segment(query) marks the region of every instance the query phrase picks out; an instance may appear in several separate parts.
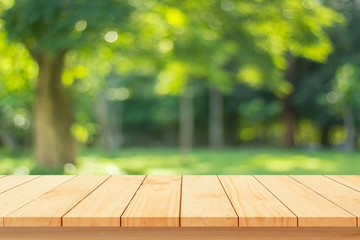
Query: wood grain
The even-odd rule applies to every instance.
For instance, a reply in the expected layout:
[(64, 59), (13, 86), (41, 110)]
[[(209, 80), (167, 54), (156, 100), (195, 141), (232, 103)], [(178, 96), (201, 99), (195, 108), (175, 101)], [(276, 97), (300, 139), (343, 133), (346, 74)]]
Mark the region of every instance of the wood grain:
[(190, 226), (194, 227), (201, 226), (238, 226), (238, 218), (235, 211), (228, 198), (217, 176), (191, 176), (187, 175), (183, 176), (182, 193), (181, 218), (181, 226)]
[(36, 178), (40, 176), (32, 175), (10, 175), (8, 176), (0, 179), (0, 193), (2, 193), (10, 189), (27, 182)]
[(256, 227), (265, 226), (269, 227), (274, 226), (297, 226), (297, 217), (260, 183), (252, 176), (224, 176), (219, 176), (219, 177), (239, 217), (239, 226), (258, 226)]
[(270, 176), (263, 175), (259, 176), (255, 176), (258, 180), (295, 214), (298, 218), (298, 226), (316, 226), (318, 227), (323, 226), (331, 227), (329, 226), (356, 226), (356, 219), (353, 215), (342, 209), (333, 203), (304, 186), (288, 176)]
[(106, 226), (159, 227), (212, 227), (233, 226), (253, 227), (266, 226), (289, 227), (294, 226), (305, 227), (354, 227), (360, 220), (360, 192), (358, 176), (182, 176), (36, 176), (2, 176), (0, 182), (0, 226), (14, 226), (23, 227), (30, 226), (45, 227), (52, 226), (59, 227), (63, 226), (102, 227)]
[(3, 226), (4, 222), (4, 216), (12, 212), (26, 204), (36, 198), (44, 194), (59, 185), (74, 177), (72, 176), (42, 176), (19, 186), (11, 189), (7, 191), (0, 194), (0, 226)]
[(189, 228), (169, 227), (155, 227), (157, 228), (145, 227), (117, 228), (111, 227), (106, 228), (102, 227), (97, 228), (83, 227), (74, 227), (64, 228), (56, 227), (52, 228), (41, 227), (33, 228), (5, 227), (0, 229), (0, 240), (50, 240), (137, 240), (356, 240), (360, 239), (360, 228), (356, 227), (330, 228), (306, 227), (302, 228), (286, 227), (248, 227), (244, 228), (232, 227), (193, 227)]
[(77, 176), (63, 184), (53, 189), (45, 194), (13, 212), (5, 216), (4, 221), (4, 226), (61, 226), (61, 218), (70, 210), (97, 187), (105, 181), (110, 176), (103, 176), (100, 175), (96, 176)]
[(121, 226), (179, 226), (180, 197), (181, 191), (181, 176), (174, 175), (176, 176), (147, 176), (147, 177), (139, 189), (121, 218)]
[(120, 226), (120, 218), (126, 208), (142, 182), (146, 176), (111, 176), (106, 182), (99, 187), (70, 211), (63, 217), (63, 226), (116, 226)]
[(290, 176), (313, 190), (336, 204), (359, 218), (360, 216), (360, 192), (358, 192), (337, 182), (334, 181), (323, 176), (303, 176), (297, 175), (299, 176)]
[(345, 185), (358, 191), (360, 191), (360, 176), (358, 175), (328, 175), (325, 177), (327, 177)]

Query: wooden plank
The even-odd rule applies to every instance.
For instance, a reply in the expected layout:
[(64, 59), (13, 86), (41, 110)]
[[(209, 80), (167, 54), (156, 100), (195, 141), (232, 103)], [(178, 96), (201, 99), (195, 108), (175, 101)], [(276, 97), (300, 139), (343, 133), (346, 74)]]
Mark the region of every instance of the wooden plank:
[(206, 176), (183, 176), (182, 190), (181, 221), (181, 226), (238, 226), (238, 217), (225, 192), (217, 176), (210, 175)]
[(147, 176), (144, 182), (139, 189), (128, 207), (121, 218), (121, 226), (179, 226), (180, 197), (181, 191), (181, 176), (174, 175), (176, 176)]
[(106, 180), (110, 176), (103, 176), (99, 175), (97, 176), (77, 176), (63, 184), (55, 188), (38, 198), (4, 217), (4, 226), (61, 226), (61, 219), (68, 211), (82, 200), (96, 188)]
[(100, 227), (96, 228), (86, 227), (70, 227), (66, 228), (56, 227), (51, 228), (47, 227), (28, 228), (20, 227), (5, 227), (0, 229), (0, 239), (5, 240), (15, 239), (20, 240), (111, 240), (182, 240), (238, 240), (356, 240), (360, 239), (360, 228), (356, 227), (328, 228), (308, 227), (304, 228), (282, 227), (248, 227), (244, 228), (232, 227), (191, 227), (187, 228), (173, 227), (132, 227), (128, 228), (114, 227)]
[(321, 195), (359, 218), (360, 216), (360, 193), (350, 188), (323, 176), (303, 176), (297, 175), (299, 176), (291, 176), (291, 177), (305, 185)]
[(145, 177), (146, 176), (111, 176), (106, 182), (99, 187), (86, 198), (76, 206), (63, 217), (63, 226), (82, 226), (86, 227), (95, 226), (120, 226), (120, 217), (141, 184)]
[(0, 179), (0, 193), (2, 193), (10, 189), (27, 182), (36, 178), (40, 176), (32, 175), (10, 175), (8, 176)]
[(239, 218), (239, 226), (265, 227), (280, 226), (297, 226), (297, 217), (260, 183), (252, 176), (224, 176), (219, 176), (219, 177), (232, 203)]
[(326, 177), (330, 178), (351, 188), (356, 189), (354, 190), (360, 191), (360, 176), (358, 175), (326, 175)]
[(298, 226), (316, 226), (318, 227), (323, 226), (329, 227), (334, 226), (356, 226), (356, 218), (351, 214), (337, 206), (333, 203), (309, 189), (293, 179), (287, 176), (268, 176), (262, 175), (260, 176), (255, 176), (258, 180), (295, 214), (298, 218)]
[(38, 178), (33, 179), (33, 180), (14, 188), (0, 194), (0, 226), (4, 226), (3, 225), (4, 216), (14, 211), (24, 205), (54, 188), (59, 185), (67, 181), (74, 176), (42, 176)]

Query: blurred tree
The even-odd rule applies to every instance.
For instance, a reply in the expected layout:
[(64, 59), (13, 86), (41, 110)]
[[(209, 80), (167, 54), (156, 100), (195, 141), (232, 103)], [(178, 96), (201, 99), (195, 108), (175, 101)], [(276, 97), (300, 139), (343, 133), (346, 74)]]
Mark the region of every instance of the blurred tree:
[(220, 149), (223, 147), (224, 143), (224, 135), (223, 110), (223, 96), (222, 92), (218, 89), (214, 87), (210, 87), (209, 92), (209, 134), (210, 148), (213, 149)]
[[(19, 146), (29, 144), (28, 134), (30, 134), (31, 118), (31, 114), (28, 110), (33, 98), (32, 90), (34, 89), (34, 84), (38, 69), (28, 52), (20, 43), (13, 43), (8, 41), (3, 21), (0, 18), (0, 100), (0, 142), (6, 147), (12, 150), (17, 150)], [(0, 16), (4, 10), (12, 6), (11, 1), (0, 1)]]
[[(292, 103), (294, 108), (296, 121), (308, 119), (313, 123), (319, 131), (320, 136), (319, 137), (322, 147), (330, 147), (329, 134), (331, 128), (337, 121), (327, 104), (323, 102), (324, 97), (329, 91), (331, 89), (330, 82), (333, 77), (335, 71), (331, 68), (324, 68), (324, 63), (314, 62), (310, 60), (302, 58), (295, 58), (295, 67), (297, 78), (293, 78), (293, 83), (294, 90), (292, 94)], [(333, 61), (332, 54), (326, 64)]]
[(330, 100), (333, 104), (334, 110), (342, 114), (343, 118), (344, 124), (346, 131), (345, 150), (349, 151), (353, 151), (356, 149), (357, 141), (356, 123), (355, 117), (356, 111), (360, 106), (360, 94), (359, 96), (360, 88), (360, 72), (359, 68), (360, 66), (360, 62), (355, 65), (355, 61), (350, 62), (338, 68), (336, 75), (336, 77), (332, 91), (329, 96)]
[[(274, 1), (266, 2), (262, 1), (241, 3), (246, 16), (253, 16), (255, 13), (257, 17), (248, 18), (245, 25), (250, 33), (255, 36), (256, 47), (261, 51), (266, 51), (272, 56), (272, 60), (275, 67), (273, 74), (264, 77), (265, 83), (283, 102), (283, 122), (285, 127), (284, 131), (283, 142), (284, 146), (294, 146), (294, 134), (296, 123), (296, 118), (293, 105), (292, 96), (294, 89), (293, 83), (298, 77), (298, 72), (295, 68), (296, 57), (301, 57), (315, 61), (324, 62), (332, 50), (331, 43), (326, 30), (342, 20), (342, 16), (319, 2), (310, 0), (298, 1), (294, 1)], [(248, 80), (254, 80), (259, 79), (259, 76), (251, 76), (252, 71), (248, 71)], [(265, 12), (259, 9), (267, 9)]]
[(131, 11), (131, 6), (121, 1), (111, 0), (107, 1), (87, 0), (89, 1), (77, 0), (72, 1), (64, 0), (17, 0), (13, 6), (4, 12), (2, 17), (5, 22), (5, 27), (8, 33), (8, 37), (13, 40), (21, 41), (30, 52), (39, 67), (39, 72), (37, 80), (35, 114), (35, 150), (38, 163), (50, 167), (55, 167), (67, 162), (74, 162), (75, 154), (74, 141), (70, 131), (73, 122), (70, 93), (62, 85), (61, 78), (64, 66), (64, 59), (68, 51), (82, 46), (94, 44), (100, 40), (105, 33), (105, 40), (110, 42), (117, 38), (117, 34), (114, 30), (125, 25), (125, 20)]
[[(325, 64), (318, 64), (303, 60), (297, 62), (302, 64), (297, 67), (299, 69), (298, 74), (303, 73), (301, 79), (301, 84), (298, 83), (293, 95), (297, 106), (297, 111), (303, 116), (311, 117), (315, 124), (321, 129), (323, 146), (329, 145), (331, 127), (335, 124), (341, 124), (342, 118), (346, 131), (346, 136), (344, 146), (345, 150), (353, 150), (356, 146), (357, 139), (356, 122), (357, 115), (356, 110), (359, 106), (358, 91), (359, 78), (358, 73), (360, 54), (360, 44), (359, 46), (360, 32), (358, 26), (360, 19), (360, 2), (351, 0), (347, 1), (339, 1), (336, 0), (323, 2), (325, 5), (334, 9), (344, 16), (346, 24), (342, 24), (328, 30), (328, 32), (334, 47), (333, 51), (328, 60)], [(299, 67), (302, 65), (307, 65), (307, 68)]]
[(335, 29), (331, 32), (333, 41), (336, 45), (334, 58), (336, 58), (335, 65), (332, 66), (336, 71), (332, 84), (332, 91), (328, 93), (327, 97), (332, 109), (342, 117), (346, 131), (346, 138), (344, 146), (345, 150), (350, 151), (355, 150), (357, 143), (357, 136), (356, 123), (357, 113), (356, 109), (360, 107), (360, 98), (359, 94), (360, 88), (360, 74), (359, 70), (360, 66), (360, 47), (359, 43), (360, 37), (360, 31), (358, 26), (360, 19), (360, 2), (358, 1), (348, 0), (350, 1), (334, 1), (326, 3), (344, 15), (347, 24), (340, 28)]
[(226, 0), (219, 2), (212, 1), (190, 2), (184, 2), (174, 10), (183, 25), (191, 21), (191, 26), (186, 25), (182, 32), (181, 36), (174, 39), (174, 49), (176, 57), (189, 64), (189, 74), (201, 78), (206, 79), (211, 87), (209, 113), (209, 130), (210, 144), (213, 149), (221, 147), (223, 138), (222, 107), (222, 99), (220, 92), (228, 92), (236, 77), (254, 87), (258, 88), (264, 85), (271, 90), (283, 101), (284, 141), (285, 147), (294, 145), (295, 120), (292, 98), (293, 87), (291, 83), (296, 76), (293, 64), (295, 57), (302, 57), (317, 61), (323, 62), (332, 49), (330, 41), (325, 30), (341, 20), (341, 15), (319, 3), (311, 0), (297, 1), (243, 1), (237, 2)]

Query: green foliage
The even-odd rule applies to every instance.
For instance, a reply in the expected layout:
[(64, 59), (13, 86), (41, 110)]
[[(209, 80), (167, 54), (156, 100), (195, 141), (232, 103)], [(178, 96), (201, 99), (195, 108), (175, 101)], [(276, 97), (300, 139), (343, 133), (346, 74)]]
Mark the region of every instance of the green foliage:
[[(238, 79), (254, 87), (259, 88), (265, 85), (276, 94), (281, 97), (290, 94), (293, 89), (290, 83), (284, 81), (284, 74), (287, 67), (287, 58), (289, 54), (320, 62), (324, 62), (332, 50), (331, 42), (327, 35), (326, 30), (338, 23), (343, 22), (343, 16), (316, 1), (288, 1), (278, 0), (276, 1), (220, 1), (202, 1), (195, 4), (191, 1), (184, 1), (180, 4), (169, 7), (159, 5), (159, 13), (164, 15), (167, 26), (157, 18), (157, 23), (161, 22), (161, 33), (163, 37), (159, 43), (159, 48), (163, 50), (166, 63), (163, 74), (159, 75), (158, 89), (163, 94), (167, 92), (181, 92), (184, 82), (191, 80), (203, 79), (225, 92), (229, 92)], [(180, 75), (180, 67), (172, 68), (171, 61), (175, 61), (177, 66), (182, 66)]]
[(5, 22), (5, 26), (11, 39), (19, 40), (24, 43), (26, 47), (34, 52), (45, 51), (57, 53), (78, 47), (84, 44), (96, 44), (99, 40), (101, 34), (117, 29), (121, 26), (124, 26), (125, 21), (130, 14), (132, 7), (123, 1), (113, 0), (104, 1), (94, 0), (80, 0), (19, 0), (9, 9), (4, 12), (2, 17)]
[[(105, 1), (91, 0), (0, 0), (0, 14), (4, 11), (0, 23), (0, 111), (1, 131), (13, 132), (20, 131), (23, 139), (25, 131), (29, 133), (32, 129), (31, 118), (31, 107), (38, 68), (30, 56), (39, 51), (67, 51), (62, 81), (64, 86), (72, 91), (75, 102), (74, 108), (76, 120), (72, 131), (79, 141), (89, 146), (98, 145), (101, 132), (95, 109), (99, 99), (104, 100), (110, 124), (117, 126), (118, 121), (124, 123), (125, 144), (176, 145), (178, 119), (178, 96), (190, 80), (194, 88), (196, 133), (198, 145), (203, 146), (207, 143), (208, 90), (210, 86), (220, 89), (226, 96), (224, 108), (225, 130), (227, 135), (236, 134), (236, 139), (227, 140), (232, 144), (251, 141), (255, 138), (254, 131), (265, 132), (272, 127), (277, 131), (281, 114), (281, 105), (277, 99), (292, 95), (299, 118), (311, 121), (316, 127), (321, 128), (341, 124), (332, 111), (333, 107), (341, 108), (345, 104), (350, 104), (357, 108), (358, 88), (359, 16), (358, 4), (354, 1), (351, 7), (344, 3), (339, 7), (337, 1), (315, 1), (310, 0), (240, 1), (187, 0), (183, 1), (109, 0)], [(284, 81), (289, 56), (294, 56), (300, 63), (298, 81), (292, 82)], [(238, 138), (245, 129), (248, 134), (254, 138)], [(335, 94), (338, 103), (329, 103)], [(340, 86), (343, 82), (348, 86), (346, 91)], [(274, 134), (265, 143), (273, 143)], [(307, 127), (298, 134), (304, 137)]]
[[(12, 132), (19, 141), (23, 142), (24, 138), (29, 132), (31, 124), (31, 116), (30, 107), (33, 100), (33, 96), (32, 91), (35, 85), (35, 79), (37, 75), (38, 68), (32, 59), (27, 49), (21, 44), (8, 41), (6, 32), (4, 31), (3, 21), (0, 20), (0, 100), (0, 136), (8, 134)], [(3, 8), (7, 8), (11, 6), (11, 1), (6, 1), (4, 2), (0, 2), (0, 14)]]
[(333, 88), (333, 91), (329, 92), (328, 99), (330, 103), (335, 105), (339, 110), (346, 106), (350, 106), (354, 108), (360, 107), (360, 94), (359, 96), (360, 88), (360, 74), (359, 65), (355, 65), (351, 63), (348, 63), (338, 68)]
[(342, 14), (345, 22), (327, 31), (333, 45), (333, 51), (326, 63), (322, 64), (306, 64), (309, 66), (304, 68), (301, 84), (298, 84), (298, 92), (295, 97), (298, 107), (298, 111), (301, 116), (306, 115), (313, 118), (318, 126), (324, 127), (328, 127), (333, 124), (342, 124), (343, 110), (349, 108), (355, 111), (359, 107), (359, 76), (358, 74), (360, 54), (360, 45), (357, 43), (360, 36), (359, 24), (360, 18), (360, 4), (356, 1), (339, 2), (337, 1), (325, 1), (324, 4)]
[(326, 99), (331, 108), (333, 109), (336, 114), (342, 115), (345, 108), (353, 109), (354, 110), (360, 107), (360, 98), (359, 94), (360, 88), (360, 73), (359, 69), (360, 65), (360, 47), (358, 43), (358, 38), (360, 37), (360, 33), (358, 25), (360, 20), (360, 4), (355, 1), (350, 1), (349, 3), (336, 6), (336, 3), (333, 3), (340, 13), (341, 11), (346, 18), (347, 25), (341, 28), (337, 28), (332, 31), (332, 37), (335, 44), (336, 44), (335, 53), (333, 57), (335, 59), (326, 66), (333, 68), (335, 72), (331, 84), (331, 91), (326, 95)]
[(281, 105), (279, 101), (274, 100), (270, 100), (262, 98), (256, 98), (252, 100), (239, 105), (239, 109), (240, 115), (244, 117), (244, 122), (246, 121), (253, 124), (260, 125), (274, 121), (278, 117), (281, 112)]
[(274, 93), (280, 97), (288, 95), (293, 91), (293, 87), (288, 82), (283, 81), (284, 73), (288, 66), (287, 59), (289, 55), (306, 58), (315, 61), (324, 62), (332, 50), (331, 42), (326, 32), (327, 28), (335, 25), (336, 23), (343, 22), (343, 17), (339, 14), (315, 1), (256, 1), (242, 2), (240, 5), (243, 13), (246, 17), (244, 26), (255, 37), (256, 47), (259, 52), (268, 52), (272, 57), (272, 63), (274, 66), (264, 74), (258, 74), (258, 76), (268, 76), (263, 79)]

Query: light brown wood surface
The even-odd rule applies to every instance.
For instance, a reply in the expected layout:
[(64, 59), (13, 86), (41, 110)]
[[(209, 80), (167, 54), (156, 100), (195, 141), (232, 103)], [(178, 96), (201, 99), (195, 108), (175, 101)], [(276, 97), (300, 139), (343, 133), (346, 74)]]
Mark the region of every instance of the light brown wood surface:
[(327, 177), (345, 185), (358, 191), (360, 191), (360, 176), (358, 175), (328, 175), (325, 177)]
[(292, 227), (352, 227), (356, 226), (360, 215), (360, 182), (358, 176), (228, 176), (204, 175), (202, 176), (4, 176), (0, 178), (0, 222), (2, 228), (10, 226), (21, 227), (31, 226), (38, 227), (64, 227), (68, 226), (97, 227), (176, 227), (238, 227), (242, 228), (263, 226)]
[(252, 176), (219, 176), (219, 177), (239, 217), (239, 226), (292, 226), (297, 226), (297, 219), (295, 215), (272, 194)]
[(128, 205), (146, 176), (111, 176), (107, 181), (100, 186), (85, 199), (66, 214), (63, 218), (63, 226), (120, 226), (120, 218), (125, 209)]
[(62, 226), (62, 216), (63, 216), (107, 179), (110, 176), (102, 176), (77, 176), (63, 184), (53, 189), (36, 199), (4, 217), (4, 226)]
[(360, 216), (360, 193), (350, 188), (323, 176), (302, 176), (290, 176), (293, 178), (321, 195), (352, 214), (359, 218)]
[(121, 226), (179, 226), (180, 197), (181, 193), (181, 176), (177, 175), (172, 176), (147, 176), (147, 177), (139, 189), (121, 218)]
[(261, 176), (254, 176), (283, 203), (298, 217), (298, 225), (301, 226), (356, 226), (356, 217), (336, 205), (325, 198), (314, 192), (305, 186), (298, 182), (288, 176), (271, 176), (259, 175)]
[(187, 228), (171, 227), (157, 227), (153, 228), (149, 227), (115, 228), (114, 227), (102, 228), (77, 227), (65, 228), (45, 228), (41, 227), (33, 228), (4, 227), (6, 228), (0, 228), (0, 239), (3, 240), (68, 240), (157, 240), (356, 240), (360, 239), (360, 228), (356, 227), (336, 228), (328, 228), (306, 227), (302, 228), (288, 227), (249, 227), (245, 228), (231, 227), (201, 227), (197, 228), (191, 227)]
[(11, 175), (0, 179), (0, 193), (4, 192), (10, 189), (27, 182), (36, 178), (40, 176), (32, 175)]
[(238, 226), (238, 217), (217, 176), (209, 175), (211, 176), (192, 176), (186, 175), (183, 176), (182, 189), (181, 216), (181, 226), (190, 226), (194, 227), (203, 226)]
[(59, 185), (67, 181), (74, 176), (41, 176), (21, 185), (18, 186), (0, 194), (0, 226), (4, 226), (4, 216), (12, 212), (33, 200), (54, 188)]

